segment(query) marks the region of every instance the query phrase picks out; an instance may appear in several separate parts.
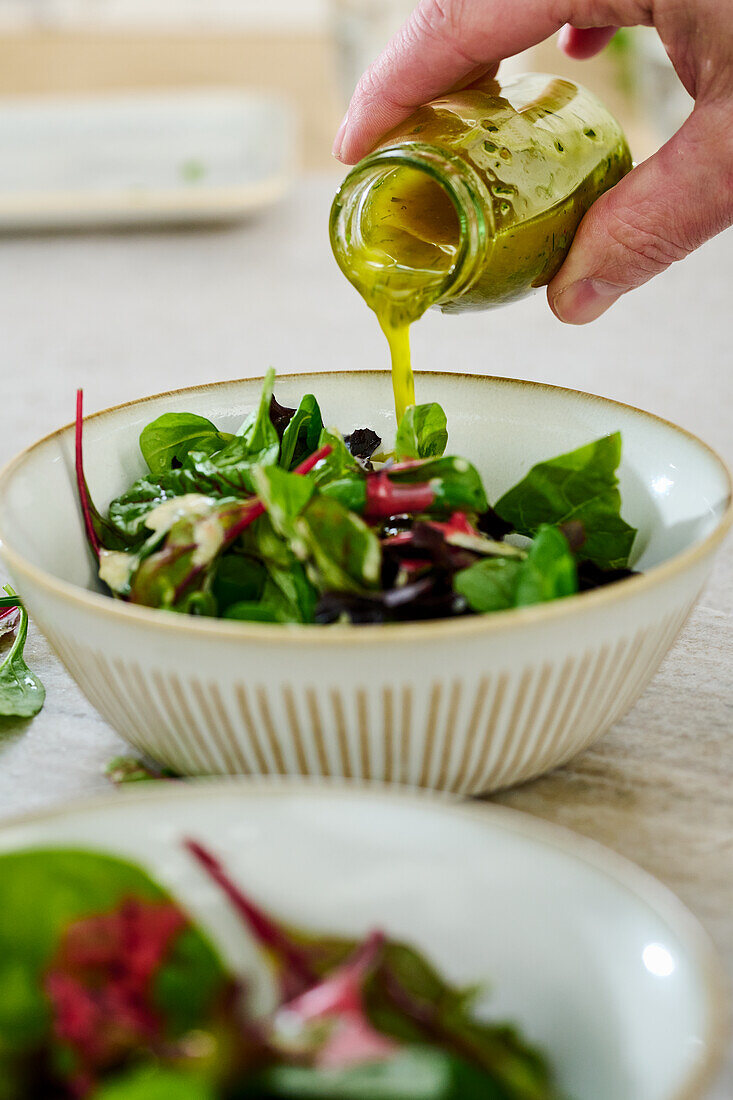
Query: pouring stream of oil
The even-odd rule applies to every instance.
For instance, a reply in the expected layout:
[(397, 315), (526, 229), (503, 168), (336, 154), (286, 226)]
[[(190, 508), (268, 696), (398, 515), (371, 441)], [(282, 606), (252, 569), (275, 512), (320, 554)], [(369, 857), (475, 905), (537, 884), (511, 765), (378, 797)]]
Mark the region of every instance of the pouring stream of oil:
[(390, 347), (396, 416), (399, 423), (407, 407), (416, 403), (410, 351), (410, 327), (440, 296), (442, 286), (456, 263), (460, 236), (458, 215), (449, 197), (442, 187), (419, 170), (400, 166), (390, 171), (372, 189), (361, 217), (361, 248), (352, 258), (353, 280), (367, 303), (376, 315)]

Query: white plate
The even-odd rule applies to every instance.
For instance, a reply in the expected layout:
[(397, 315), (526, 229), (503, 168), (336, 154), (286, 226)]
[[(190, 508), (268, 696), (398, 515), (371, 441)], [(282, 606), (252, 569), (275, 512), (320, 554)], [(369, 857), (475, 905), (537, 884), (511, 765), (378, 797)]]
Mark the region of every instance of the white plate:
[(254, 954), (226, 902), (182, 849), (181, 837), (195, 836), (221, 856), (237, 882), (274, 913), (309, 929), (360, 935), (377, 926), (419, 945), (455, 982), (491, 984), (484, 1006), (491, 1015), (516, 1021), (550, 1055), (569, 1100), (690, 1100), (701, 1096), (718, 1062), (724, 1019), (718, 963), (702, 930), (672, 894), (637, 868), (599, 846), (523, 814), (491, 805), (465, 805), (431, 796), (301, 783), (221, 782), (190, 785), (165, 785), (28, 818), (0, 830), (0, 852), (31, 846), (81, 845), (118, 853), (145, 864), (206, 925), (232, 964), (250, 970)]
[(113, 95), (90, 98), (43, 98), (0, 100), (0, 229), (37, 229), (232, 220), (275, 201), (285, 193), (291, 180), (296, 148), (294, 113), (276, 98), (260, 94), (223, 90), (198, 91)]

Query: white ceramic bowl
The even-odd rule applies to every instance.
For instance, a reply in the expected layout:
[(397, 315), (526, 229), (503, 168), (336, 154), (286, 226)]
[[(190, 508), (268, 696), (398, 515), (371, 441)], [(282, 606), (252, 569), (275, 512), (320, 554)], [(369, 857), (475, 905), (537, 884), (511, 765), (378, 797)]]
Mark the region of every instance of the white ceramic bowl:
[[(533, 464), (620, 428), (623, 436), (621, 479), (624, 518), (639, 528), (634, 560), (645, 574), (587, 594), (540, 606), (447, 622), (378, 626), (293, 627), (188, 618), (116, 602), (100, 593), (84, 539), (73, 479), (73, 429), (65, 427), (20, 455), (0, 474), (0, 540), (5, 563), (33, 616), (94, 706), (132, 745), (182, 773), (292, 773), (370, 778), (476, 794), (536, 776), (581, 751), (629, 709), (658, 667), (701, 591), (721, 540), (731, 521), (731, 484), (725, 465), (707, 446), (679, 428), (637, 410), (575, 391), (487, 377), (429, 374), (417, 382), (420, 397), (440, 401), (449, 416), (449, 449), (476, 462), (492, 500), (517, 481)], [(164, 411), (194, 410), (233, 430), (257, 400), (259, 379), (178, 391), (105, 411), (87, 420), (85, 434), (87, 477), (100, 508), (145, 470), (137, 443), (141, 427)], [(390, 382), (382, 372), (283, 376), (275, 389), (279, 400), (292, 405), (311, 388), (323, 406), (325, 421), (347, 431), (367, 423), (391, 443), (393, 421)]]
[(702, 1095), (718, 1063), (726, 1024), (719, 965), (702, 930), (672, 894), (633, 865), (591, 842), (515, 811), (487, 805), (461, 805), (435, 797), (304, 783), (222, 782), (167, 786), (35, 816), (0, 829), (0, 852), (35, 846), (81, 846), (108, 851), (144, 864), (207, 927), (231, 966), (262, 994), (267, 994), (252, 946), (223, 897), (180, 847), (183, 836), (196, 837), (223, 858), (230, 873), (254, 898), (288, 921), (312, 930), (362, 935), (378, 927), (423, 949), (455, 983), (489, 987), (479, 1007), (493, 1018), (514, 1020), (550, 1057), (568, 1100), (695, 1100)]

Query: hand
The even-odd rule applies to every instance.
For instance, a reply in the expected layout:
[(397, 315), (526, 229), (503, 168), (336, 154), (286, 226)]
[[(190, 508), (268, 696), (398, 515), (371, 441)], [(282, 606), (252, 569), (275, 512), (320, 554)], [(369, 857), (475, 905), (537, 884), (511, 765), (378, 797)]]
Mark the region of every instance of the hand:
[(571, 57), (582, 60), (604, 48), (618, 26), (654, 25), (683, 84), (696, 101), (692, 114), (669, 142), (595, 203), (582, 222), (563, 267), (548, 286), (548, 302), (559, 319), (577, 325), (596, 319), (625, 292), (642, 284), (733, 223), (733, 5), (727, 0), (421, 0), (409, 20), (359, 82), (333, 151), (344, 163), (354, 163), (368, 152), (384, 134), (422, 104), (450, 90), (466, 87), (486, 74), (495, 74), (500, 61), (548, 38), (562, 27), (558, 45)]

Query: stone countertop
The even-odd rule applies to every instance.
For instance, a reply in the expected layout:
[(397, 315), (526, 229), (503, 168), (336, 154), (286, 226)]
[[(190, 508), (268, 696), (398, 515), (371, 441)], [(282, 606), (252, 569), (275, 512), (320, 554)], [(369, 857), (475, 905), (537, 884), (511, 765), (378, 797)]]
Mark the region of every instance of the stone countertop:
[[(160, 232), (10, 237), (3, 240), (0, 270), (0, 393), (3, 423), (0, 462), (48, 431), (72, 419), (75, 387), (84, 386), (88, 411), (170, 388), (259, 374), (271, 363), (281, 372), (383, 367), (387, 352), (373, 317), (341, 276), (331, 256), (327, 236), (328, 208), (338, 175), (302, 179), (287, 202), (240, 227)], [(548, 776), (498, 796), (498, 801), (575, 829), (625, 854), (672, 888), (705, 924), (725, 961), (733, 987), (733, 544), (723, 548), (711, 583), (671, 654), (635, 709), (588, 752)], [(581, 388), (646, 408), (703, 436), (729, 460), (733, 460), (730, 288), (733, 283), (733, 238), (730, 231), (625, 300), (594, 325), (572, 330), (553, 319), (542, 294), (491, 314), (425, 318), (414, 331), (414, 362), (419, 368), (494, 373)], [(125, 746), (86, 701), (33, 627), (26, 655), (47, 686), (47, 706), (31, 723), (0, 718), (0, 817), (109, 789), (103, 768)], [(733, 1050), (711, 1100), (728, 1100), (733, 1094)]]

